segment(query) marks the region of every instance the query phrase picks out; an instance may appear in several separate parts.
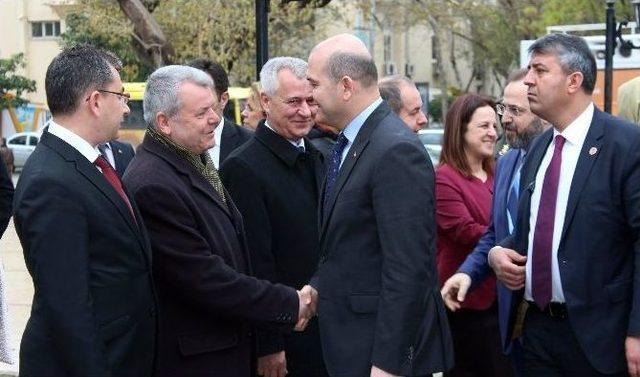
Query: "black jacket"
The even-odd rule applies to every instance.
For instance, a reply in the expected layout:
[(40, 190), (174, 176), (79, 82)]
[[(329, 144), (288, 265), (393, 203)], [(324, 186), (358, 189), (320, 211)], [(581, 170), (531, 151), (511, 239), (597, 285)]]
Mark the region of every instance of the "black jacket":
[(15, 201), (15, 226), (23, 248), (26, 265), (32, 277), (35, 289), (31, 315), (23, 336), (20, 349), (20, 376), (151, 376), (155, 348), (156, 308), (150, 270), (151, 258), (149, 242), (134, 200), (130, 201), (139, 224), (134, 221), (129, 208), (96, 167), (75, 149), (54, 135), (44, 132), (40, 142), (24, 167), (16, 190)]
[(229, 198), (226, 206), (213, 188), (196, 169), (170, 149), (146, 135), (124, 177), (124, 181), (136, 199), (150, 235), (154, 260), (153, 270), (159, 299), (160, 316), (157, 376), (188, 376), (243, 377), (252, 375), (253, 346), (252, 325), (285, 332), (292, 329), (298, 318), (298, 297), (295, 290), (246, 276), (251, 271), (241, 216)]
[[(263, 120), (258, 126), (252, 139), (232, 153), (222, 165), (220, 172), (224, 183), (243, 216), (255, 276), (299, 289), (308, 283), (316, 269), (318, 261), (318, 229), (317, 206), (319, 188), (324, 175), (323, 155), (305, 138), (306, 153), (301, 153), (288, 141), (265, 126)], [(259, 355), (262, 356), (286, 350), (289, 372), (295, 375), (316, 376), (311, 370), (324, 370), (317, 323), (314, 319), (302, 335), (297, 333), (287, 336), (261, 333), (259, 340)]]

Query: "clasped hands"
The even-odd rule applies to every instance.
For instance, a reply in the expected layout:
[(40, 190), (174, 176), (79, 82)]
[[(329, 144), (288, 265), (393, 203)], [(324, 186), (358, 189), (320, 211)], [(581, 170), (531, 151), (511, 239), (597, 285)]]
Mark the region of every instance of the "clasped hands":
[(305, 285), (301, 290), (297, 291), (299, 299), (299, 308), (298, 321), (294, 329), (296, 331), (303, 331), (308, 324), (309, 320), (315, 316), (317, 307), (318, 296), (318, 292), (314, 288), (309, 285)]

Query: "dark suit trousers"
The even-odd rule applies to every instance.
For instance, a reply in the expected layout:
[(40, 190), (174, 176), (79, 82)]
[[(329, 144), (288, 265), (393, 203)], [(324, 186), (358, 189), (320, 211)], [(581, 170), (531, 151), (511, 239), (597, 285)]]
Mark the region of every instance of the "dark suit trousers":
[(476, 310), (460, 309), (454, 313), (447, 311), (453, 340), (455, 363), (453, 369), (443, 374), (447, 377), (514, 377), (514, 370), (509, 358), (502, 353), (497, 314), (497, 307), (495, 303), (492, 307), (486, 310)]
[(550, 377), (597, 377), (601, 376), (614, 377), (620, 377), (629, 376), (626, 372), (611, 374), (601, 374), (591, 366), (576, 338), (568, 319), (553, 318), (532, 308), (527, 311), (524, 325), (522, 342), (523, 348), (524, 377), (537, 377), (541, 376)]

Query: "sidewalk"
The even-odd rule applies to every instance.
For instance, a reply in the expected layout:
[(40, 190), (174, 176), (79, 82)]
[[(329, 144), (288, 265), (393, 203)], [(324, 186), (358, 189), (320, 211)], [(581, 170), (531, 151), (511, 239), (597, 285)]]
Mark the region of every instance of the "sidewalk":
[[(10, 341), (14, 346), (17, 354), (18, 347), (30, 312), (33, 289), (31, 278), (27, 271), (22, 253), (22, 249), (15, 231), (12, 220), (3, 236), (0, 240), (0, 260), (4, 266), (6, 279), (6, 288), (9, 316), (9, 320), (11, 336)], [(0, 377), (17, 376), (18, 365), (11, 365), (0, 363)]]

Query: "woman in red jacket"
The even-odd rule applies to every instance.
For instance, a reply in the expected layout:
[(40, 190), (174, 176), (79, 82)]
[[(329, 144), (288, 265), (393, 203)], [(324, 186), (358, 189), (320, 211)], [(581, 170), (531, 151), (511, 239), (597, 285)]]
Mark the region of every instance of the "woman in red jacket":
[[(438, 239), (437, 259), (438, 271), (441, 285), (455, 273), (466, 257), (473, 249), (488, 227), (490, 220), (493, 191), (493, 155), (497, 137), (497, 120), (494, 101), (476, 94), (464, 94), (453, 102), (446, 115), (443, 147), (439, 166), (436, 171), (436, 188)], [(468, 294), (460, 310), (448, 313), (454, 343), (455, 365), (445, 376), (512, 376), (511, 367), (501, 351), (495, 297), (495, 277), (490, 277)]]

